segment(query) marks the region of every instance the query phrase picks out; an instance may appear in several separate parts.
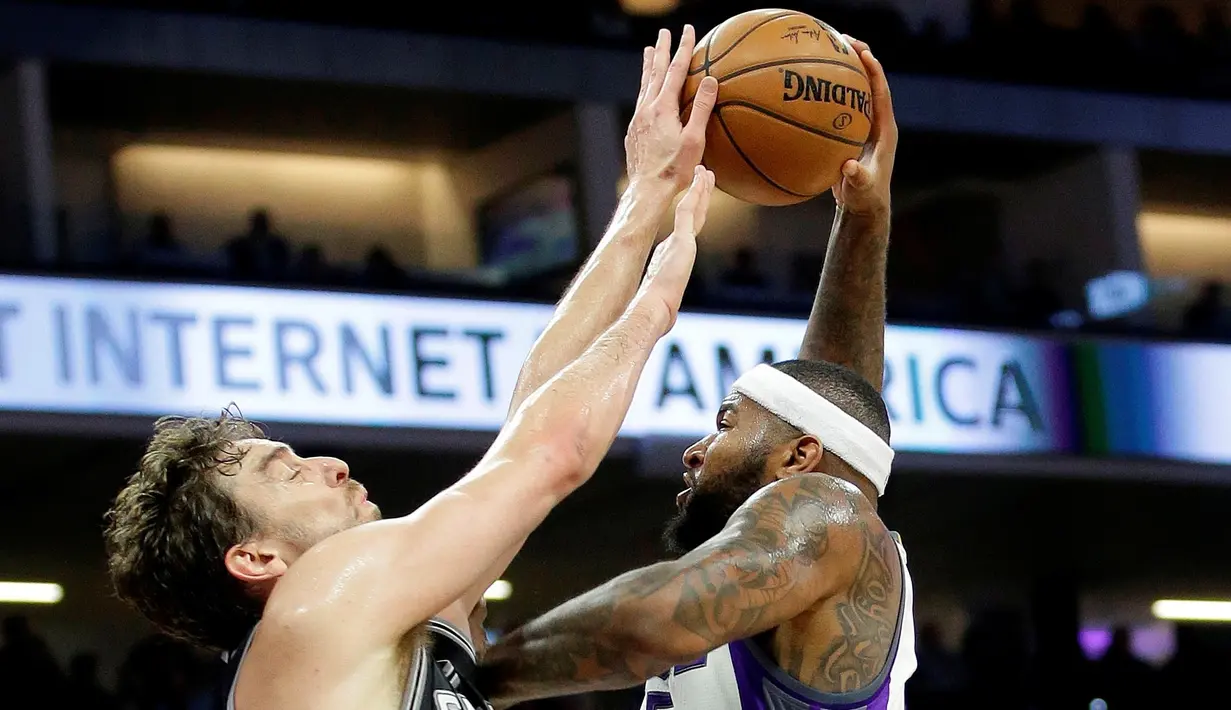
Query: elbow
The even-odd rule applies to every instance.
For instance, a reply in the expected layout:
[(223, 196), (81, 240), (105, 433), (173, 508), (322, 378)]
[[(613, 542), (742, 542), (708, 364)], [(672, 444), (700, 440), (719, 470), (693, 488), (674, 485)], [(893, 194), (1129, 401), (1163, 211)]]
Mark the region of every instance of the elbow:
[(558, 500), (568, 495), (587, 481), (594, 467), (588, 464), (587, 425), (584, 411), (557, 406), (548, 408), (534, 406), (542, 393), (537, 393), (522, 404), (513, 421), (505, 427), (510, 436), (502, 450), (505, 457), (537, 472), (536, 478)]
[(585, 483), (589, 476), (585, 468), (583, 453), (571, 437), (558, 434), (552, 434), (528, 441), (516, 451), (509, 452), (509, 456), (538, 472), (537, 479), (542, 486), (544, 495), (551, 499), (553, 506)]
[(587, 468), (583, 449), (571, 438), (548, 442), (542, 446), (543, 452), (544, 470), (548, 472), (547, 478), (552, 490), (559, 499), (563, 499), (584, 484), (590, 477), (593, 471)]
[(694, 661), (706, 655), (712, 648), (700, 637), (689, 631), (674, 628), (659, 615), (635, 608), (618, 609), (610, 628), (618, 630), (610, 641), (613, 646), (640, 660), (641, 666), (649, 671), (647, 677), (656, 675), (674, 666)]
[(664, 633), (662, 624), (645, 624), (645, 629), (629, 642), (629, 649), (641, 659), (649, 671), (647, 677), (659, 674), (675, 666), (692, 662), (701, 659), (713, 649), (704, 644), (701, 639), (688, 632)]

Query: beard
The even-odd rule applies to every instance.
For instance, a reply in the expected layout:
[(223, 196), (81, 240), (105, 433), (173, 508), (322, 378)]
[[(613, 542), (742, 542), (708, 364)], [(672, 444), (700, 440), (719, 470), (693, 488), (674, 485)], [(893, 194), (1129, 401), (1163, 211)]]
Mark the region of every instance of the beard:
[[(354, 507), (348, 516), (341, 518), (333, 516), (322, 518), (311, 518), (304, 520), (283, 520), (266, 526), (274, 536), (289, 542), (299, 549), (302, 554), (323, 540), (357, 526), (381, 520), (382, 516), (380, 509), (373, 504)], [(347, 488), (347, 495), (357, 499), (361, 486), (352, 481)]]
[(682, 508), (668, 523), (663, 535), (663, 541), (668, 553), (675, 557), (683, 556), (700, 546), (722, 530), (736, 510), (762, 487), (762, 476), (768, 452), (750, 452), (736, 468), (723, 476), (723, 480), (712, 488), (698, 485)]

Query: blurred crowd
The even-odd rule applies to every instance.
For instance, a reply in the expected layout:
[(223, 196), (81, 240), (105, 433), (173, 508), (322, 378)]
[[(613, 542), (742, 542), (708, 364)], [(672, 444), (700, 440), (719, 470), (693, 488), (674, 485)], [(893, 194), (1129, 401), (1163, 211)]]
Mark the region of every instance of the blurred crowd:
[(920, 628), (916, 640), (919, 669), (907, 684), (907, 707), (911, 710), (1068, 710), (1151, 710), (1158, 708), (1215, 707), (1224, 701), (1213, 698), (1206, 679), (1216, 677), (1231, 668), (1226, 630), (1218, 627), (1176, 626), (1174, 651), (1160, 663), (1149, 663), (1134, 653), (1127, 628), (1114, 629), (1110, 645), (1096, 657), (1086, 654), (1074, 637), (1068, 646), (1042, 653), (1025, 616), (1012, 610), (992, 610), (975, 616), (965, 632), (960, 650), (949, 650), (942, 642), (938, 628), (924, 623)]
[[(1031, 653), (1031, 630), (1020, 613), (1000, 609), (974, 616), (959, 650), (945, 648), (938, 627), (922, 624), (916, 641), (919, 668), (907, 686), (907, 706), (913, 710), (1057, 710), (1102, 707), (1114, 710), (1151, 710), (1160, 707), (1209, 707), (1210, 683), (1231, 667), (1226, 631), (1217, 627), (1177, 627), (1174, 653), (1163, 664), (1150, 664), (1134, 655), (1127, 629), (1115, 630), (1110, 646), (1096, 659), (1086, 658), (1074, 638), (1068, 655), (1058, 652), (1050, 658)], [(12, 616), (3, 621), (3, 644), (0, 648), (0, 683), (4, 707), (19, 710), (65, 707), (75, 710), (218, 710), (224, 707), (231, 676), (222, 661), (156, 635), (134, 645), (117, 671), (115, 687), (108, 687), (100, 680), (97, 656), (86, 651), (73, 656), (64, 669), (24, 617)], [(634, 708), (639, 698), (636, 690), (621, 695), (581, 696), (519, 705), (526, 710), (597, 710), (610, 707)]]
[[(1140, 319), (1092, 322), (1080, 315), (1086, 304), (1065, 293), (1066, 263), (1037, 257), (1015, 268), (988, 229), (958, 227), (965, 213), (937, 217), (895, 213), (888, 272), (888, 316), (893, 322), (1038, 331), (1059, 329), (1231, 342), (1231, 309), (1225, 284), (1207, 283), (1188, 301), (1178, 327), (1158, 328)], [(319, 246), (279, 232), (267, 210), (252, 210), (247, 227), (226, 241), (221, 250), (204, 250), (176, 233), (172, 216), (157, 213), (149, 218), (145, 233), (109, 263), (61, 264), (60, 269), (74, 274), (282, 286), (312, 289), (351, 289), (395, 294), (555, 302), (578, 266), (564, 263), (555, 270), (509, 279), (492, 278), (480, 272), (441, 272), (404, 266), (384, 245), (372, 245), (361, 264), (331, 263)], [(703, 243), (700, 259), (714, 268), (699, 266), (685, 294), (685, 308), (757, 315), (807, 317), (823, 265), (823, 257), (806, 244), (793, 253), (770, 255), (752, 246), (737, 247), (730, 253), (711, 253)]]

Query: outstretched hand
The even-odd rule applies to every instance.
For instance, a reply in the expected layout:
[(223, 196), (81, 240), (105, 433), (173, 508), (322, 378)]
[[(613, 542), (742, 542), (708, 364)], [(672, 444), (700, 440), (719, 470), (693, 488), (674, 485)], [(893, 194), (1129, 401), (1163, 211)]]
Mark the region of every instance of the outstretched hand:
[(692, 272), (697, 251), (696, 236), (704, 225), (715, 183), (715, 178), (712, 172), (699, 165), (694, 168), (690, 186), (676, 207), (673, 231), (654, 251), (644, 277), (639, 298), (660, 300), (670, 315), (669, 323), (673, 325), (678, 314), (684, 292)]
[(832, 190), (837, 204), (849, 214), (871, 217), (888, 217), (890, 209), (890, 185), (898, 141), (898, 129), (894, 115), (891, 94), (883, 67), (865, 43), (844, 34), (845, 39), (852, 45), (863, 64), (868, 75), (871, 91), (873, 118), (871, 132), (859, 160), (847, 160), (842, 167), (842, 177)]
[(644, 48), (641, 83), (633, 116), (625, 138), (627, 172), (630, 185), (653, 183), (670, 189), (672, 196), (687, 186), (704, 152), (706, 126), (717, 97), (717, 80), (705, 78), (698, 88), (687, 124), (681, 122), (680, 100), (695, 45), (695, 31), (691, 25), (685, 25), (674, 59), (670, 54), (671, 34), (667, 29), (659, 30), (656, 46)]

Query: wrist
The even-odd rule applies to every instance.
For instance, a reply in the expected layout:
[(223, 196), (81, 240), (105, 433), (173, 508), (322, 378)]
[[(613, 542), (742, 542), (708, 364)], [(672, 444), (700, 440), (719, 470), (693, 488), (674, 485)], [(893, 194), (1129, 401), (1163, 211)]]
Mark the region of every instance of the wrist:
[(631, 177), (623, 195), (624, 198), (640, 204), (651, 205), (661, 205), (664, 210), (673, 201), (679, 190), (673, 182), (659, 177)]
[(652, 244), (662, 225), (665, 215), (670, 209), (674, 195), (660, 186), (642, 183), (638, 184), (630, 183), (619, 199), (614, 217), (608, 229), (610, 236), (620, 242), (645, 248)]
[(838, 206), (835, 215), (835, 221), (840, 228), (853, 228), (862, 233), (870, 232), (887, 234), (890, 230), (891, 218), (891, 211), (888, 207), (871, 209), (866, 211), (854, 211), (845, 206)]

